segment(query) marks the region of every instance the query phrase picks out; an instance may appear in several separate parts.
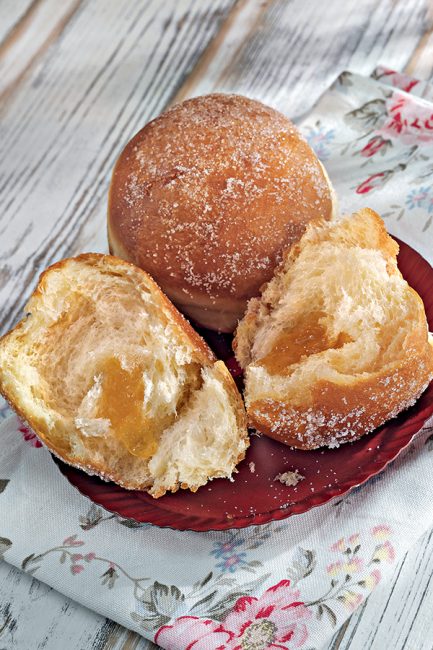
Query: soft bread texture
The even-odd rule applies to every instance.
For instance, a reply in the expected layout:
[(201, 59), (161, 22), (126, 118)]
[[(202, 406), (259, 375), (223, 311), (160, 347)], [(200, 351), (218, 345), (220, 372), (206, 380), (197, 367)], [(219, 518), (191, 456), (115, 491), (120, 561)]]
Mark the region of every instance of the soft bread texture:
[(43, 273), (26, 309), (28, 316), (0, 341), (0, 390), (15, 409), (29, 424), (50, 450), (66, 462), (131, 489), (146, 489), (154, 498), (183, 487), (194, 491), (211, 479), (231, 476), (248, 445), (245, 412), (241, 397), (224, 363), (216, 360), (210, 349), (179, 313), (147, 274), (133, 265), (111, 256), (86, 254), (56, 263)]
[(200, 324), (211, 329), (231, 332), (245, 311), (248, 299), (258, 294), (260, 286), (271, 278), (285, 248), (299, 239), (310, 220), (331, 219), (335, 210), (335, 198), (328, 176), (312, 150), (288, 118), (273, 109), (251, 99), (235, 95), (213, 94), (188, 100), (173, 107), (145, 126), (126, 146), (115, 165), (110, 188), (108, 214), (108, 235), (111, 253), (136, 264), (151, 274), (166, 293), (181, 310)]
[(261, 432), (294, 447), (312, 449), (325, 445), (332, 447), (359, 438), (412, 405), (425, 389), (433, 376), (433, 348), (428, 342), (428, 329), (422, 300), (403, 278), (397, 267), (398, 245), (387, 233), (380, 217), (369, 208), (335, 222), (310, 225), (299, 243), (290, 250), (272, 280), (263, 288), (261, 297), (250, 301), (246, 315), (239, 324), (234, 341), (236, 357), (245, 371), (245, 395), (249, 424)]

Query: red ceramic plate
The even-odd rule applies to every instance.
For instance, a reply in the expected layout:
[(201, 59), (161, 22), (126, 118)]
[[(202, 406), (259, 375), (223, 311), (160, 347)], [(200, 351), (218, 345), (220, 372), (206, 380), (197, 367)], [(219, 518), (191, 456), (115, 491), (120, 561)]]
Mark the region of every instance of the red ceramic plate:
[[(201, 488), (194, 494), (183, 490), (156, 500), (144, 492), (126, 490), (112, 483), (107, 483), (57, 461), (63, 474), (82, 493), (101, 506), (124, 517), (180, 530), (206, 531), (245, 527), (256, 524), (263, 524), (305, 512), (347, 492), (381, 471), (405, 448), (433, 412), (433, 382), (413, 407), (385, 425), (356, 442), (344, 445), (339, 448), (310, 451), (293, 450), (268, 438), (252, 436), (251, 446), (233, 481), (218, 479)], [(404, 276), (423, 298), (430, 327), (433, 330), (433, 270), (423, 258), (406, 244), (401, 243), (399, 266)], [(220, 358), (225, 359), (235, 373), (229, 337), (204, 330), (203, 335)], [(273, 479), (279, 472), (297, 469), (306, 478), (295, 487), (286, 487)]]

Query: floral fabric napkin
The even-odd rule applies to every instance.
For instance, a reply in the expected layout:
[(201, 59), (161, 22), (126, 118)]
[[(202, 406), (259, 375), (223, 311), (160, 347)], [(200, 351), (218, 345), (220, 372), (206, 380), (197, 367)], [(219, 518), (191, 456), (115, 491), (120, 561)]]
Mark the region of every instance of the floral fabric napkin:
[[(421, 431), (407, 453), (384, 472), (343, 497), (300, 516), (262, 526), (223, 532), (195, 533), (163, 529), (121, 518), (96, 506), (70, 486), (32, 432), (13, 415), (1, 424), (0, 471), (0, 552), (4, 559), (86, 606), (134, 630), (164, 648), (176, 650), (252, 650), (301, 648), (308, 650), (323, 648), (335, 631), (379, 583), (392, 574), (393, 566), (425, 530), (433, 525), (431, 478), (433, 470), (433, 421)], [(433, 146), (433, 106), (425, 98), (433, 99), (432, 88), (391, 71), (379, 68), (370, 79), (345, 71), (299, 126), (326, 165), (345, 211), (368, 205), (384, 216), (388, 229), (433, 261)]]

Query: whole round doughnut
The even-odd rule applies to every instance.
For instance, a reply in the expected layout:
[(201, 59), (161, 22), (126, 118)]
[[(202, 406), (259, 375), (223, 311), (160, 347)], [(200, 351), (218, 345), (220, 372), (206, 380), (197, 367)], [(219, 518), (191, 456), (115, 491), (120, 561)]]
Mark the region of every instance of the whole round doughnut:
[(184, 314), (203, 326), (220, 331), (232, 331), (244, 313), (248, 299), (257, 294), (262, 284), (270, 279), (286, 248), (299, 239), (310, 221), (331, 218), (334, 210), (332, 189), (325, 171), (312, 150), (289, 119), (277, 111), (257, 101), (238, 95), (213, 94), (190, 99), (172, 107), (141, 129), (124, 148), (114, 168), (110, 187), (108, 213), (108, 238), (112, 253), (137, 265), (149, 273)]

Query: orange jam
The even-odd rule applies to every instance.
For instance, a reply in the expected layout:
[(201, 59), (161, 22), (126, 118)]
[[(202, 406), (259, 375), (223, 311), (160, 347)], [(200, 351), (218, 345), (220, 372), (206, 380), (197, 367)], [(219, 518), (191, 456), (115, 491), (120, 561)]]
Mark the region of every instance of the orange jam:
[(150, 417), (146, 416), (143, 406), (144, 388), (142, 372), (137, 366), (129, 370), (122, 368), (120, 361), (116, 358), (107, 358), (98, 370), (102, 377), (102, 392), (98, 405), (97, 417), (109, 419), (113, 433), (120, 438), (131, 454), (147, 460), (156, 452), (158, 444), (157, 434), (161, 431), (161, 423)]
[(337, 340), (333, 342), (329, 340), (326, 328), (319, 321), (325, 315), (321, 312), (312, 312), (305, 315), (291, 328), (284, 329), (275, 341), (270, 352), (257, 363), (265, 367), (268, 373), (272, 375), (287, 375), (291, 365), (297, 363), (304, 357), (319, 353), (328, 349), (341, 347), (351, 339), (343, 333), (339, 335)]

